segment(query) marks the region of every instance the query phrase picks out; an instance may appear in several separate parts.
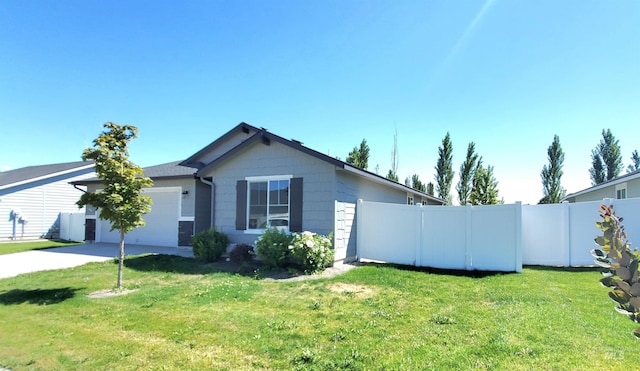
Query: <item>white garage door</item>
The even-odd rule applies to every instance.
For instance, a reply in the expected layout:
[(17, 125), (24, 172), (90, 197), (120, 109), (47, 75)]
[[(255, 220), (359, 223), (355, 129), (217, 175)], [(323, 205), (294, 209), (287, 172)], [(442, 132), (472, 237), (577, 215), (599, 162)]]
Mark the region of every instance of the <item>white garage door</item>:
[[(180, 206), (180, 188), (153, 188), (145, 191), (144, 194), (152, 198), (153, 202), (151, 207), (151, 211), (143, 216), (147, 225), (135, 229), (125, 235), (125, 244), (135, 244), (160, 246), (177, 247), (178, 243), (178, 222)], [(110, 231), (110, 223), (102, 220), (98, 219), (100, 236), (96, 236), (98, 241), (110, 243), (120, 243), (119, 231)]]

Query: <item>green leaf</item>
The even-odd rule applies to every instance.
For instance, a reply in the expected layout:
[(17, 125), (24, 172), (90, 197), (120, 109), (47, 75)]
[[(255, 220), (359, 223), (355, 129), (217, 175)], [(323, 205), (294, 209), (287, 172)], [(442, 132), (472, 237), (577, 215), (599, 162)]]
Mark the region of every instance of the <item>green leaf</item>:
[(640, 296), (640, 283), (636, 282), (631, 287), (629, 293), (633, 296)]
[(594, 260), (595, 264), (601, 267), (605, 268), (609, 268), (611, 267), (611, 263), (608, 260), (599, 258)]
[(593, 257), (596, 258), (606, 259), (606, 254), (600, 250), (598, 249), (592, 249), (590, 252)]
[(630, 279), (632, 278), (632, 274), (628, 268), (624, 267), (620, 267), (615, 270), (616, 276), (617, 274), (619, 278), (625, 281), (631, 280)]
[(633, 333), (635, 337), (640, 339), (640, 328), (638, 328), (633, 332), (635, 333)]

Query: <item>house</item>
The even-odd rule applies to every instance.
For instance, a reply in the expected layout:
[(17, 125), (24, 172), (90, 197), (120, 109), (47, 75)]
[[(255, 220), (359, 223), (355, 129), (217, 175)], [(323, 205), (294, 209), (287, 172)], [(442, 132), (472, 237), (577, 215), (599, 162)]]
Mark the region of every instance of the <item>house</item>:
[(82, 193), (80, 189), (70, 187), (69, 182), (95, 177), (93, 162), (74, 162), (25, 167), (0, 173), (0, 239), (37, 238), (41, 237), (56, 238), (60, 227), (60, 213), (71, 213), (80, 211), (76, 203)]
[[(173, 246), (186, 244), (191, 234), (213, 227), (229, 236), (231, 242), (253, 244), (268, 225), (293, 233), (307, 230), (322, 234), (328, 234), (336, 230), (336, 210), (338, 203), (355, 204), (358, 199), (381, 202), (403, 204), (410, 203), (436, 205), (443, 205), (443, 200), (415, 190), (306, 147), (301, 142), (280, 137), (264, 129), (242, 123), (183, 161), (145, 168), (145, 175), (154, 180), (154, 186), (144, 192), (153, 198), (152, 212), (145, 216), (148, 225), (130, 232), (126, 239), (131, 243)], [(94, 236), (89, 230), (88, 235), (98, 241), (116, 242), (115, 233), (109, 233), (110, 226), (98, 220)], [(99, 188), (99, 181), (79, 182), (88, 185), (90, 192)], [(96, 218), (95, 211), (87, 208), (87, 225)], [(349, 242), (350, 250), (344, 254), (355, 256), (355, 244)]]
[(640, 170), (639, 170), (615, 178), (611, 180), (565, 196), (561, 201), (567, 201), (571, 203), (577, 202), (594, 201), (600, 201), (606, 198), (619, 199), (636, 198), (640, 197)]

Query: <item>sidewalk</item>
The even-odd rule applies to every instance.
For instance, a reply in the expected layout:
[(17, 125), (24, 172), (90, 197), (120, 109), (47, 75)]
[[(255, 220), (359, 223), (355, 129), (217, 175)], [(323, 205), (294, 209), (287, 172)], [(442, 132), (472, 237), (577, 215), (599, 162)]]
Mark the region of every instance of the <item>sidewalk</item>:
[[(75, 267), (91, 262), (100, 262), (110, 260), (119, 256), (119, 247), (117, 244), (97, 243), (87, 243), (87, 244), (48, 249), (44, 250), (35, 250), (12, 254), (0, 255), (0, 279), (16, 276), (20, 274), (46, 270), (51, 270)], [(193, 257), (192, 249), (152, 246), (132, 245), (126, 244), (125, 249), (125, 255), (156, 254), (178, 255), (185, 257)]]

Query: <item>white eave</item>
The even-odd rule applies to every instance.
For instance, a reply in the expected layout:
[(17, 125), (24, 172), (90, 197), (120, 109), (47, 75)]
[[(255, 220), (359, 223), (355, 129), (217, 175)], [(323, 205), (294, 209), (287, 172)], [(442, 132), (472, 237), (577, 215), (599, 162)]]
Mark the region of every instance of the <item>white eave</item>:
[(640, 178), (640, 171), (636, 171), (636, 172), (629, 174), (624, 175), (614, 179), (597, 185), (565, 196), (561, 201), (564, 201), (569, 199), (575, 197), (588, 193), (612, 186), (632, 180), (637, 179), (635, 178)]
[(0, 186), (0, 190), (11, 188), (17, 186), (34, 182), (47, 179), (54, 177), (71, 173), (87, 169), (93, 168), (95, 164), (91, 163), (90, 164), (81, 166), (66, 170), (58, 172), (45, 175), (39, 177), (31, 178), (17, 182)]

